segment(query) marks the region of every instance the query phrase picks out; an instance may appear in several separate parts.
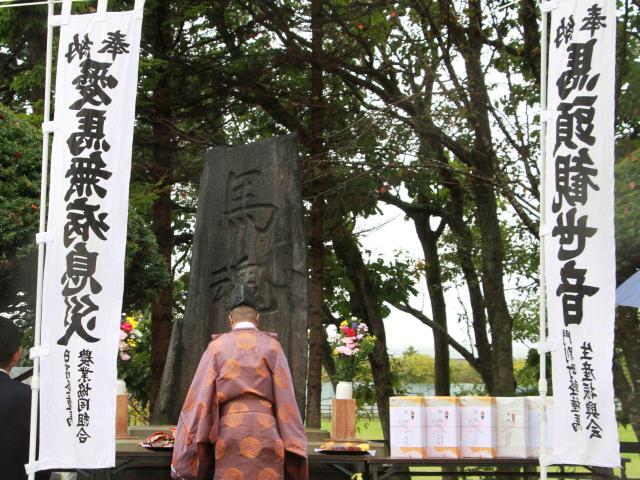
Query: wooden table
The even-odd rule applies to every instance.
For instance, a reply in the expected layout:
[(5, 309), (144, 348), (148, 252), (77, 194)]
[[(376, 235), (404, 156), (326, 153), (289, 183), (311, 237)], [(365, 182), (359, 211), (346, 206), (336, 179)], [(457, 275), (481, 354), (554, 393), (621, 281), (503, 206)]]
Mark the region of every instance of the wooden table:
[[(95, 480), (169, 480), (172, 451), (151, 451), (139, 446), (139, 438), (130, 440), (118, 440), (116, 450), (116, 466), (110, 469), (78, 470), (79, 478)], [(309, 458), (310, 479), (315, 480), (341, 480), (352, 477), (355, 473), (366, 475), (368, 456), (327, 455), (311, 452)]]
[[(349, 479), (356, 473), (361, 473), (364, 479), (380, 480), (417, 477), (444, 476), (457, 477), (474, 476), (528, 478), (537, 478), (539, 463), (537, 459), (415, 459), (393, 458), (385, 456), (383, 451), (377, 451), (380, 456), (342, 455), (327, 455), (314, 452), (309, 453), (310, 480), (340, 480)], [(139, 439), (117, 440), (116, 457), (116, 466), (110, 469), (88, 470), (78, 470), (80, 479), (105, 480), (170, 480), (171, 451), (154, 452), (138, 446)], [(583, 478), (592, 476), (591, 472), (574, 473), (562, 469), (558, 472), (549, 472), (549, 478)], [(441, 467), (436, 470), (422, 472), (408, 469), (412, 467)], [(497, 472), (495, 467), (505, 467)]]
[[(384, 480), (388, 479), (437, 476), (464, 477), (471, 476), (492, 477), (539, 478), (539, 460), (532, 458), (521, 459), (511, 458), (480, 459), (470, 458), (446, 459), (412, 459), (381, 457), (370, 457), (367, 461), (367, 478), (373, 480)], [(593, 477), (594, 473), (590, 471), (584, 472), (567, 472), (565, 466), (561, 466), (559, 471), (548, 472), (548, 478), (588, 478)], [(417, 471), (409, 471), (409, 467), (442, 467), (437, 470), (423, 472)]]
[(76, 470), (80, 479), (103, 480), (136, 480), (140, 479), (149, 480), (170, 480), (170, 467), (172, 456), (172, 451), (151, 451), (139, 446), (140, 439), (134, 438), (135, 439), (117, 440), (116, 445), (116, 458), (115, 467), (108, 469)]

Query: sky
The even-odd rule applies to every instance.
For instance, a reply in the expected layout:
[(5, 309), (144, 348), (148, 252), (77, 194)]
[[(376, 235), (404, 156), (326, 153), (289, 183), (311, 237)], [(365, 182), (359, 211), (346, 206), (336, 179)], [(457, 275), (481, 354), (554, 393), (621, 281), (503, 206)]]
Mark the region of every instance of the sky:
[[(394, 206), (380, 203), (381, 214), (358, 220), (356, 231), (365, 250), (370, 250), (373, 259), (380, 257), (391, 262), (398, 254), (415, 259), (423, 258), (422, 250), (412, 222), (405, 219), (403, 212)], [(431, 329), (410, 315), (392, 308), (392, 312), (385, 321), (385, 327), (390, 354), (400, 354), (410, 346), (422, 353), (433, 354), (433, 335)], [(444, 293), (447, 305), (448, 328), (451, 335), (465, 346), (469, 346), (466, 324), (458, 323), (458, 317), (463, 311), (460, 301), (467, 302), (466, 290), (462, 289), (458, 292), (453, 289)], [(418, 286), (419, 294), (411, 299), (411, 305), (430, 316), (431, 312), (426, 284), (424, 278)], [(531, 346), (514, 343), (514, 358), (524, 358)], [(450, 348), (451, 358), (462, 358), (454, 350)]]

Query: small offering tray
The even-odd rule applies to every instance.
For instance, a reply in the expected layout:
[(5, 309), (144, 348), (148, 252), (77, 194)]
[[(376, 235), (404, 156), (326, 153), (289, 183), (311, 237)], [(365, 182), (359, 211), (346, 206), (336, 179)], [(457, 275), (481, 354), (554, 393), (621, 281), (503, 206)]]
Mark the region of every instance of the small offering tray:
[(173, 450), (175, 441), (175, 429), (172, 429), (171, 433), (161, 432), (161, 431), (153, 433), (143, 440), (139, 445), (146, 449), (153, 451), (162, 451)]
[(337, 455), (374, 455), (376, 450), (371, 450), (369, 443), (364, 440), (357, 439), (343, 440), (332, 439), (322, 444), (316, 451), (316, 452), (324, 454)]

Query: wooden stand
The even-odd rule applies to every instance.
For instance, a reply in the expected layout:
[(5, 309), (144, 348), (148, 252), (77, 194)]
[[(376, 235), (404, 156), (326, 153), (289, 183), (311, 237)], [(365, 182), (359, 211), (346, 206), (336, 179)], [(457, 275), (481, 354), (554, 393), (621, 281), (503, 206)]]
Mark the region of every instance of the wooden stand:
[(116, 395), (116, 438), (129, 438), (128, 429), (128, 398), (127, 394), (122, 395)]
[(352, 441), (356, 440), (356, 403), (355, 399), (333, 399), (332, 404), (332, 418), (331, 439), (334, 441)]

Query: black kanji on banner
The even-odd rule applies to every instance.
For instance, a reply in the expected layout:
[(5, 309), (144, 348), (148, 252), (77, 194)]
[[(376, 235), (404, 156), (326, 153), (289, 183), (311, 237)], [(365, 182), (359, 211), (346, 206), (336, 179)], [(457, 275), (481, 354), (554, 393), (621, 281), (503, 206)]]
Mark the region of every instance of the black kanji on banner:
[(594, 46), (597, 40), (593, 39), (585, 43), (572, 43), (567, 49), (569, 56), (567, 68), (559, 77), (556, 83), (559, 95), (562, 100), (566, 99), (574, 90), (583, 90), (592, 91), (595, 87), (598, 81), (600, 74), (596, 74), (590, 77), (592, 59)]
[(572, 14), (567, 18), (563, 18), (560, 20), (558, 28), (556, 30), (556, 36), (554, 41), (556, 48), (559, 48), (562, 43), (567, 43), (572, 40), (575, 27), (575, 22)]
[[(555, 193), (551, 206), (556, 221), (550, 233), (557, 241), (556, 258), (561, 261), (559, 281), (555, 293), (562, 301), (564, 359), (568, 380), (569, 406), (572, 417), (571, 424), (574, 432), (588, 431), (590, 438), (602, 438), (593, 364), (593, 349), (591, 343), (572, 336), (583, 321), (586, 300), (598, 294), (600, 288), (594, 285), (587, 268), (582, 268), (581, 263), (591, 239), (598, 236), (599, 229), (590, 218), (590, 206), (594, 201), (594, 192), (600, 192), (597, 163), (592, 157), (590, 149), (596, 143), (598, 133), (594, 125), (600, 103), (596, 89), (602, 73), (593, 64), (597, 65), (599, 36), (595, 33), (608, 26), (601, 6), (595, 3), (585, 9), (585, 15), (575, 13), (559, 19), (552, 40), (556, 51), (561, 50), (567, 62), (557, 77), (549, 79), (549, 83), (557, 88), (558, 98), (553, 152)], [(574, 337), (582, 343), (573, 345)]]
[(580, 29), (582, 31), (589, 31), (592, 38), (594, 33), (602, 28), (606, 28), (605, 20), (607, 16), (601, 15), (603, 9), (596, 3), (591, 6), (588, 10), (588, 13), (582, 20), (583, 23)]
[(588, 199), (589, 189), (596, 191), (600, 190), (594, 179), (598, 174), (598, 170), (594, 166), (594, 162), (590, 157), (588, 148), (581, 148), (576, 155), (558, 155), (555, 160), (555, 188), (557, 192), (552, 205), (552, 212), (557, 213), (562, 207), (565, 200), (570, 207), (578, 205), (585, 205)]
[[(66, 425), (75, 428), (75, 435), (79, 444), (86, 444), (91, 438), (92, 375), (94, 371), (94, 352), (89, 346), (101, 341), (97, 334), (99, 306), (95, 297), (102, 291), (103, 287), (96, 277), (100, 264), (111, 260), (100, 258), (100, 254), (90, 248), (91, 242), (107, 240), (110, 229), (108, 213), (103, 210), (102, 201), (109, 196), (107, 181), (112, 177), (107, 153), (111, 148), (104, 129), (109, 121), (109, 107), (115, 89), (120, 83), (110, 70), (118, 56), (129, 53), (129, 44), (124, 34), (116, 29), (95, 45), (89, 34), (75, 34), (67, 47), (65, 57), (68, 63), (76, 62), (78, 70), (70, 85), (78, 93), (78, 98), (68, 106), (69, 110), (76, 111), (77, 127), (66, 140), (68, 151), (72, 157), (65, 175), (68, 185), (64, 198), (66, 205), (66, 220), (63, 233), (63, 243), (66, 250), (66, 270), (61, 279), (61, 291), (66, 309), (64, 321), (65, 333), (56, 341), (60, 345), (67, 346), (74, 342), (87, 345), (79, 350), (76, 363), (71, 356), (71, 350), (65, 349), (64, 364), (66, 379), (65, 391), (67, 410)], [(72, 377), (72, 368), (76, 369), (76, 375)], [(73, 385), (72, 378), (78, 379)]]
[(125, 53), (129, 53), (128, 48), (130, 44), (125, 42), (126, 37), (118, 29), (117, 31), (108, 33), (108, 38), (101, 43), (105, 45), (98, 53), (107, 53), (112, 55), (112, 60), (114, 60), (117, 56)]

